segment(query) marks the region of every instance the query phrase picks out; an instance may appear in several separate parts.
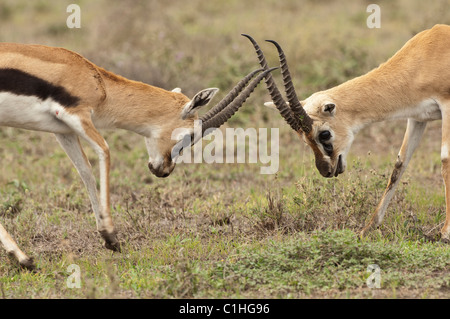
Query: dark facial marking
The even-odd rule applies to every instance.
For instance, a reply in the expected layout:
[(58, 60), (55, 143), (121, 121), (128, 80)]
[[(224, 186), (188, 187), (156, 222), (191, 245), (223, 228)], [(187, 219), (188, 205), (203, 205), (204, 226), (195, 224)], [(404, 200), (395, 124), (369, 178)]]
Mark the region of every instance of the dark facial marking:
[(324, 143), (322, 144), (324, 149), (328, 156), (331, 156), (333, 152), (333, 148), (332, 144), (328, 143)]
[(315, 164), (321, 175), (325, 177), (332, 177), (331, 168), (329, 163), (323, 159), (323, 157), (322, 153), (319, 148), (318, 145), (314, 139), (311, 132), (307, 137), (309, 147), (310, 146), (311, 147), (315, 157)]
[(328, 156), (331, 156), (333, 152), (333, 147), (331, 143), (327, 143), (327, 141), (331, 138), (331, 134), (330, 131), (326, 130), (319, 133), (319, 140)]
[(51, 98), (55, 101), (66, 107), (74, 107), (78, 105), (80, 98), (73, 96), (63, 87), (54, 85), (40, 78), (16, 69), (5, 68), (0, 70), (0, 92), (10, 92), (17, 95), (35, 96), (42, 100), (46, 100), (47, 98)]

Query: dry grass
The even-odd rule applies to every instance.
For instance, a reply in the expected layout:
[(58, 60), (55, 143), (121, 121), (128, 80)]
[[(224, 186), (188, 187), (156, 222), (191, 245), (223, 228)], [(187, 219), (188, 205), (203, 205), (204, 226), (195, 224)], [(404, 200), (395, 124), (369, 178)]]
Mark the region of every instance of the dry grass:
[[(95, 222), (86, 193), (72, 165), (51, 135), (8, 128), (0, 128), (0, 189), (2, 200), (0, 219), (22, 248), (36, 259), (40, 271), (34, 274), (20, 271), (0, 252), (0, 290), (6, 298), (139, 297), (181, 298), (186, 297), (274, 297), (325, 298), (448, 297), (448, 264), (428, 261), (429, 256), (445, 256), (445, 247), (432, 243), (444, 218), (445, 203), (440, 175), (440, 122), (430, 124), (424, 140), (403, 180), (388, 212), (383, 227), (368, 239), (376, 248), (381, 243), (402, 249), (409, 244), (428, 254), (420, 262), (431, 272), (413, 280), (415, 288), (393, 279), (377, 293), (353, 281), (340, 290), (327, 285), (309, 290), (276, 278), (272, 286), (253, 284), (241, 278), (247, 273), (238, 267), (228, 274), (221, 266), (241, 265), (259, 258), (282, 258), (269, 253), (275, 244), (281, 250), (296, 241), (308, 242), (315, 232), (341, 238), (341, 229), (357, 233), (380, 198), (400, 146), (405, 126), (403, 122), (382, 123), (362, 130), (351, 152), (349, 172), (338, 179), (322, 180), (315, 169), (311, 153), (284, 124), (277, 113), (259, 106), (268, 98), (261, 86), (228, 125), (234, 127), (280, 127), (280, 171), (275, 175), (259, 175), (259, 164), (184, 164), (177, 167), (170, 178), (161, 180), (150, 175), (146, 166), (147, 156), (142, 138), (127, 132), (104, 132), (112, 151), (111, 187), (114, 219), (124, 248), (123, 254), (114, 254), (102, 248), (102, 240), (95, 230)], [(240, 34), (249, 33), (260, 42), (271, 64), (277, 64), (275, 51), (264, 39), (273, 38), (283, 45), (291, 65), (295, 82), (302, 97), (366, 72), (388, 58), (414, 33), (438, 23), (450, 23), (446, 1), (425, 2), (415, 1), (382, 2), (382, 29), (372, 31), (365, 26), (366, 3), (331, 1), (188, 1), (82, 1), (82, 28), (76, 31), (65, 28), (67, 0), (54, 3), (44, 1), (28, 2), (5, 0), (0, 6), (0, 40), (63, 46), (81, 53), (99, 65), (125, 76), (169, 89), (180, 85), (189, 96), (208, 86), (220, 87), (222, 96), (241, 76), (258, 67), (251, 46)], [(67, 265), (77, 263), (84, 273), (82, 290), (66, 289)], [(94, 152), (85, 147), (94, 169), (98, 169)], [(267, 276), (266, 272), (248, 274), (256, 278)], [(299, 259), (299, 268), (306, 264)]]

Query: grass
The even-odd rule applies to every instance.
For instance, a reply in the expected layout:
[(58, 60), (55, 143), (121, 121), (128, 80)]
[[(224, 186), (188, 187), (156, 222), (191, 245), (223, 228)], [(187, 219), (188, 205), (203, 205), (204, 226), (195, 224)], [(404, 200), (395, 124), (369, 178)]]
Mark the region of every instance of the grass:
[[(123, 253), (113, 253), (103, 248), (86, 192), (73, 166), (51, 135), (9, 128), (0, 128), (0, 198), (0, 221), (26, 252), (34, 257), (39, 270), (33, 273), (19, 270), (4, 251), (0, 250), (0, 296), (6, 298), (410, 298), (449, 298), (450, 262), (448, 246), (435, 241), (445, 218), (445, 202), (440, 174), (440, 122), (430, 123), (422, 143), (405, 174), (380, 228), (361, 241), (356, 235), (378, 203), (393, 167), (406, 125), (402, 122), (376, 124), (361, 131), (351, 151), (348, 171), (337, 179), (322, 179), (315, 169), (311, 152), (290, 130), (276, 112), (259, 106), (267, 99), (266, 91), (260, 86), (241, 110), (227, 125), (231, 127), (280, 127), (280, 169), (276, 175), (260, 175), (260, 164), (180, 164), (168, 179), (158, 179), (148, 173), (146, 152), (142, 137), (126, 132), (104, 132), (112, 153), (111, 183), (112, 213), (123, 247)], [(250, 45), (239, 33), (250, 33), (260, 42), (271, 64), (276, 65), (276, 55), (262, 39), (273, 38), (282, 44), (288, 57), (297, 89), (302, 97), (366, 72), (388, 58), (414, 33), (438, 23), (450, 23), (449, 11), (441, 9), (447, 2), (382, 2), (382, 29), (373, 31), (365, 27), (365, 4), (331, 1), (232, 1), (226, 4), (219, 1), (168, 2), (82, 1), (82, 29), (76, 30), (64, 29), (66, 4), (62, 1), (57, 4), (39, 1), (32, 5), (25, 2), (4, 0), (0, 6), (0, 41), (32, 42), (61, 46), (78, 51), (99, 65), (125, 76), (170, 89), (181, 86), (189, 97), (204, 87), (218, 86), (223, 94), (245, 74), (258, 67)], [(367, 266), (375, 263), (381, 267), (381, 289), (367, 288)], [(81, 289), (69, 289), (66, 284), (71, 264), (79, 265), (81, 273)], [(83, 144), (96, 173), (99, 167), (94, 152)]]
[[(172, 177), (162, 181), (148, 175), (145, 165), (145, 150), (138, 137), (121, 132), (106, 134), (111, 147), (123, 156), (115, 156), (112, 177), (113, 215), (123, 246), (121, 255), (102, 248), (102, 240), (95, 230), (95, 221), (84, 189), (68, 159), (58, 156), (60, 151), (51, 136), (43, 135), (41, 140), (29, 145), (31, 154), (44, 143), (57, 155), (44, 158), (45, 165), (42, 169), (13, 166), (6, 178), (11, 180), (2, 190), (2, 197), (6, 199), (1, 217), (4, 225), (24, 249), (35, 258), (40, 271), (33, 273), (20, 271), (1, 251), (0, 280), (3, 296), (7, 298), (188, 298), (322, 298), (425, 297), (440, 298), (448, 294), (450, 260), (447, 246), (433, 241), (444, 218), (443, 210), (445, 206), (442, 195), (430, 200), (423, 199), (423, 188), (438, 195), (442, 186), (424, 185), (416, 174), (407, 174), (390, 207), (383, 226), (362, 242), (355, 236), (381, 196), (387, 177), (382, 168), (390, 165), (370, 155), (365, 162), (355, 157), (350, 163), (349, 171), (339, 179), (328, 180), (320, 178), (308, 153), (303, 162), (287, 167), (290, 156), (281, 156), (281, 171), (275, 176), (260, 175), (258, 164), (238, 164), (219, 165), (198, 164), (180, 165)], [(367, 266), (375, 262), (382, 270), (382, 287), (376, 290), (367, 288)], [(66, 285), (69, 264), (80, 265), (82, 282), (81, 289), (69, 289)], [(18, 144), (29, 138), (30, 132), (15, 130)], [(131, 141), (130, 152), (120, 152), (122, 143), (127, 138)], [(292, 170), (303, 174), (298, 178), (288, 172)], [(143, 159), (134, 159), (140, 148)], [(308, 152), (301, 146), (294, 153)], [(88, 156), (94, 156), (88, 148)], [(13, 153), (16, 159), (22, 155)], [(38, 182), (44, 177), (46, 182)]]
[[(370, 272), (366, 272), (368, 265), (377, 264), (382, 270), (381, 279), (381, 287), (386, 290), (399, 287), (412, 288), (438, 288), (449, 285), (449, 278), (444, 275), (448, 268), (449, 252), (446, 247), (427, 244), (423, 245), (418, 250), (418, 245), (410, 242), (404, 242), (387, 246), (385, 242), (359, 241), (353, 232), (346, 230), (339, 231), (314, 232), (309, 236), (300, 233), (298, 237), (282, 243), (274, 242), (261, 251), (248, 253), (227, 267), (220, 265), (219, 274), (225, 273), (218, 278), (225, 279), (233, 276), (233, 283), (239, 283), (239, 287), (235, 288), (242, 291), (254, 289), (266, 291), (267, 295), (275, 294), (278, 298), (310, 296), (314, 292), (320, 292), (334, 291), (346, 292), (350, 289), (364, 288)], [(427, 265), (425, 270), (418, 265)]]

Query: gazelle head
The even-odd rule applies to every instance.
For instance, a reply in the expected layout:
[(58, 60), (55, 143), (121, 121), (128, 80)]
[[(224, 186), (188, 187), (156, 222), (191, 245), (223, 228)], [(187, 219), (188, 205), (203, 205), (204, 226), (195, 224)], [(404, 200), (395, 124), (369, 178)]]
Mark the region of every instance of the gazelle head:
[[(267, 40), (276, 46), (278, 50), (286, 95), (288, 102), (284, 100), (274, 82), (270, 73), (265, 80), (268, 90), (273, 102), (266, 103), (266, 105), (274, 105), (278, 109), (285, 120), (297, 134), (303, 138), (304, 142), (310, 146), (315, 156), (315, 164), (321, 175), (325, 177), (330, 177), (337, 176), (345, 171), (346, 167), (346, 157), (351, 145), (353, 141), (353, 133), (344, 122), (340, 121), (336, 115), (337, 111), (337, 106), (331, 97), (322, 92), (314, 94), (304, 101), (300, 102), (295, 91), (287, 64), (285, 56), (279, 44), (271, 40)], [(256, 41), (248, 35), (242, 34), (252, 42), (257, 53), (259, 61), (263, 69), (267, 69), (267, 63), (262, 51)]]
[[(146, 137), (146, 144), (149, 156), (148, 167), (153, 174), (158, 177), (168, 177), (175, 167), (175, 161), (184, 148), (192, 145), (198, 141), (204, 134), (208, 134), (225, 123), (230, 118), (235, 114), (263, 78), (276, 68), (265, 70), (259, 69), (252, 72), (245, 77), (218, 103), (199, 119), (198, 114), (198, 110), (202, 107), (208, 104), (217, 92), (218, 88), (210, 88), (200, 91), (191, 100), (182, 94), (179, 88), (172, 90), (173, 97), (177, 102), (179, 107), (175, 109), (177, 113), (156, 129), (153, 129), (149, 137)], [(194, 139), (196, 137), (194, 124), (197, 119), (201, 121), (201, 131), (200, 138)], [(248, 84), (252, 78), (254, 78), (252, 82)]]
[(338, 108), (337, 103), (327, 94), (323, 92), (319, 92), (312, 95), (300, 103), (312, 121), (311, 130), (310, 134), (301, 134), (304, 140), (312, 149), (315, 156), (316, 166), (321, 174), (325, 177), (337, 176), (345, 171), (347, 165), (346, 160), (348, 152), (353, 142), (353, 132), (348, 124), (341, 120), (336, 114)]

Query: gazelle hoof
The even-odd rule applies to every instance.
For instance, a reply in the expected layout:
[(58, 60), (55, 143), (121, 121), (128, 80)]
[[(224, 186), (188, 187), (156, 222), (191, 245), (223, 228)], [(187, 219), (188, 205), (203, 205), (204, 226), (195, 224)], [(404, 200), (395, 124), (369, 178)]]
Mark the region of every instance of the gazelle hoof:
[(117, 240), (116, 242), (105, 242), (105, 248), (109, 249), (116, 252), (121, 252), (121, 249), (120, 244)]
[(359, 234), (360, 239), (364, 238), (367, 234), (374, 230), (379, 229), (379, 224), (378, 226), (375, 222), (371, 222), (363, 228)]
[(120, 252), (121, 252), (120, 244), (116, 236), (116, 232), (109, 233), (105, 231), (99, 231), (102, 237), (105, 241), (105, 243), (104, 247), (113, 251)]
[(33, 262), (33, 260), (32, 258), (28, 258), (19, 262), (21, 268), (31, 271), (37, 270)]
[(365, 227), (360, 231), (359, 236), (361, 240), (363, 238), (374, 228), (370, 225)]

